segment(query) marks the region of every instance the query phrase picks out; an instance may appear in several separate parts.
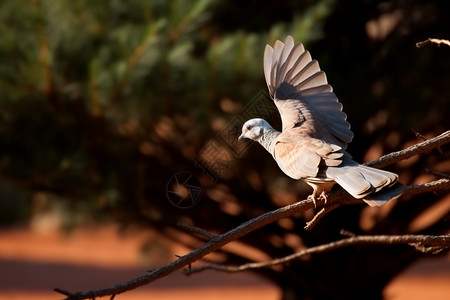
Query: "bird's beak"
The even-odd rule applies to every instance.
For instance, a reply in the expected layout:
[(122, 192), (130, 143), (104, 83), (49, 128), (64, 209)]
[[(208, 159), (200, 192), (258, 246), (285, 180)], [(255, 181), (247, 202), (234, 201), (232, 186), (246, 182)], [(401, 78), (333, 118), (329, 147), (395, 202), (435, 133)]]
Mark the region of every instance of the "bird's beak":
[(244, 137), (245, 139), (244, 134), (245, 133), (243, 133), (238, 137), (238, 141), (241, 141)]

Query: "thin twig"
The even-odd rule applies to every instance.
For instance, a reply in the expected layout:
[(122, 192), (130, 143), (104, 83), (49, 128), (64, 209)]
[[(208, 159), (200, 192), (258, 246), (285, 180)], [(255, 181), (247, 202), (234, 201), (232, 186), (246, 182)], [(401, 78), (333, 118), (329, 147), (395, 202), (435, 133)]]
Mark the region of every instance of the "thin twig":
[(417, 42), (416, 45), (416, 47), (420, 48), (426, 45), (431, 44), (436, 44), (439, 46), (442, 44), (449, 46), (450, 46), (450, 42), (449, 40), (439, 39), (432, 38), (428, 38), (427, 40), (421, 42)]
[(325, 207), (322, 207), (322, 209), (314, 215), (312, 219), (310, 221), (306, 222), (306, 224), (304, 228), (307, 230), (311, 230), (320, 219), (322, 219), (322, 216), (325, 215)]
[(417, 247), (418, 244), (427, 249), (431, 246), (435, 251), (437, 248), (442, 249), (450, 248), (450, 235), (431, 236), (427, 235), (398, 235), (394, 236), (386, 235), (380, 235), (376, 236), (356, 236), (347, 238), (337, 241), (309, 248), (287, 256), (269, 261), (254, 263), (249, 263), (237, 266), (225, 265), (210, 263), (184, 272), (187, 274), (193, 274), (207, 269), (211, 269), (233, 273), (247, 270), (265, 268), (290, 262), (309, 254), (321, 253), (340, 248), (354, 245), (367, 244), (381, 244), (385, 245), (402, 244), (408, 244), (416, 248), (417, 250), (422, 251), (421, 247)]
[(448, 179), (450, 179), (450, 175), (445, 173), (440, 172), (427, 168), (425, 170), (426, 172), (434, 175), (440, 177)]
[(350, 231), (343, 229), (341, 229), (340, 233), (342, 236), (349, 237), (355, 237), (356, 235), (356, 234)]
[(330, 212), (335, 209), (341, 205), (338, 201), (333, 201), (333, 202), (326, 206), (322, 207), (322, 209), (317, 213), (314, 216), (311, 220), (307, 222), (305, 227), (303, 229), (310, 230), (326, 215)]
[(55, 288), (54, 291), (61, 294), (68, 296), (72, 294), (71, 293), (65, 290), (59, 288)]
[[(421, 139), (422, 141), (426, 141), (428, 140), (424, 135), (417, 131), (412, 128), (410, 128), (413, 133), (414, 133), (416, 137)], [(439, 151), (439, 153), (443, 154), (443, 152), (441, 148), (439, 147), (435, 148)]]
[(394, 163), (411, 157), (417, 155), (430, 151), (450, 141), (450, 129), (436, 137), (425, 141), (402, 150), (385, 155), (377, 159), (372, 161), (365, 164), (366, 165), (373, 167), (381, 168)]
[(416, 137), (422, 139), (422, 141), (426, 141), (427, 139), (426, 137), (419, 132), (412, 128), (409, 129), (414, 133)]
[(184, 230), (188, 232), (194, 233), (202, 237), (203, 239), (208, 240), (212, 239), (212, 238), (216, 237), (216, 235), (204, 229), (194, 226), (179, 222), (178, 224), (177, 222), (177, 227)]

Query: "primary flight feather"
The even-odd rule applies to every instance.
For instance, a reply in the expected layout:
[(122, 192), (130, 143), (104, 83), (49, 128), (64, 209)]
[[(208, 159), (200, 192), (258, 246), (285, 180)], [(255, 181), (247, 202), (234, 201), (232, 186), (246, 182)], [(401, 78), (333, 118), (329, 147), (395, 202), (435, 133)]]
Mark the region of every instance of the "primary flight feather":
[(282, 131), (280, 132), (271, 127), (265, 120), (259, 118), (248, 120), (243, 126), (241, 135), (238, 139), (246, 138), (258, 141), (274, 158), (281, 170), (293, 179), (301, 179), (314, 188), (311, 196), (315, 204), (318, 197), (326, 200), (327, 193), (336, 182), (355, 198), (364, 200), (371, 206), (381, 205), (401, 194), (402, 186), (398, 182), (398, 174), (365, 166), (353, 161), (351, 157), (345, 150), (348, 143), (352, 141), (353, 134), (342, 110), (342, 105), (338, 100), (327, 81), (326, 74), (321, 70), (317, 61), (312, 59), (301, 43), (295, 44), (292, 37), (288, 36), (284, 42), (276, 41), (273, 48), (267, 44), (264, 55), (264, 74), (270, 95), (280, 113), (282, 122)]

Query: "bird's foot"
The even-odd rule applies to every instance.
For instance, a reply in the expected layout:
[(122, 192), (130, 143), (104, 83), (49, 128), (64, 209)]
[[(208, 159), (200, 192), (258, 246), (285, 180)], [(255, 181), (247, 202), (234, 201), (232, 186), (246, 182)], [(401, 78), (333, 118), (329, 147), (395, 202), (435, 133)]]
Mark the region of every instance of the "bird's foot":
[(324, 189), (319, 196), (318, 198), (315, 192), (307, 197), (307, 199), (312, 200), (315, 208), (317, 208), (317, 202), (321, 200), (325, 201), (324, 202), (324, 204), (326, 204), (328, 200), (327, 193)]
[(328, 199), (327, 192), (326, 190), (323, 190), (320, 195), (319, 198), (319, 199), (324, 201), (324, 204), (327, 204)]
[(309, 200), (312, 200), (314, 205), (314, 208), (318, 207), (317, 206), (317, 200), (314, 193), (310, 195), (306, 198)]

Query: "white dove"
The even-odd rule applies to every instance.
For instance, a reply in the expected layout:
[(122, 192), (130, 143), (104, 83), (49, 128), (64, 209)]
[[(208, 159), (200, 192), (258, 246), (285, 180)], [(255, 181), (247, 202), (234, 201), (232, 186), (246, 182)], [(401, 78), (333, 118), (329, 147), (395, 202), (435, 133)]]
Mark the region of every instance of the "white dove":
[(239, 140), (246, 138), (259, 142), (274, 158), (281, 170), (290, 177), (294, 179), (302, 179), (313, 188), (313, 193), (307, 198), (312, 198), (315, 204), (318, 199), (327, 200), (327, 193), (336, 182), (355, 198), (364, 200), (371, 206), (379, 206), (400, 195), (403, 189), (401, 184), (396, 184), (398, 180), (398, 174), (362, 165), (352, 160), (351, 156), (345, 151), (347, 144), (353, 140), (353, 134), (346, 119), (346, 114), (342, 112), (342, 105), (332, 91), (332, 87), (327, 83), (326, 74), (321, 70), (317, 61), (312, 59), (310, 53), (306, 51), (301, 43), (295, 44), (292, 37), (288, 36), (284, 42), (276, 41), (274, 47), (266, 46), (264, 56), (264, 73), (270, 95), (279, 111), (282, 119), (282, 132), (275, 130), (265, 120), (258, 118), (248, 120), (243, 126)]

